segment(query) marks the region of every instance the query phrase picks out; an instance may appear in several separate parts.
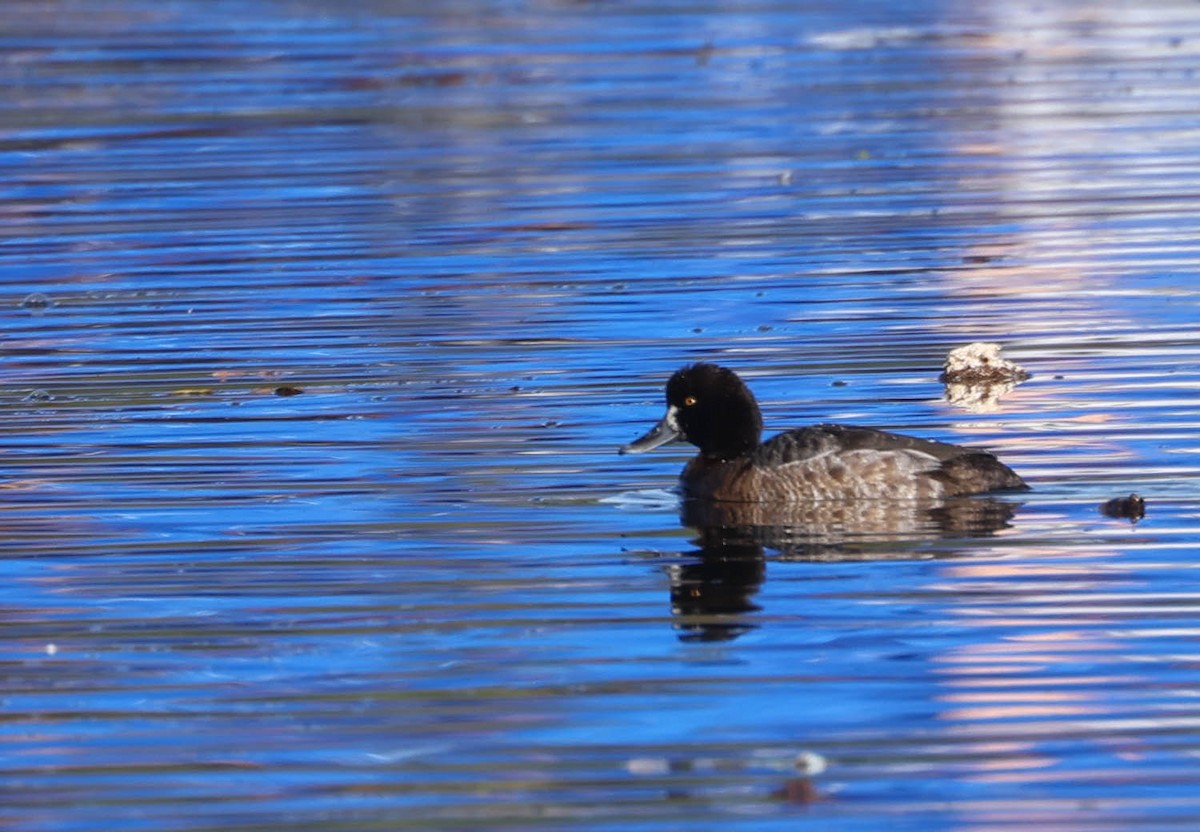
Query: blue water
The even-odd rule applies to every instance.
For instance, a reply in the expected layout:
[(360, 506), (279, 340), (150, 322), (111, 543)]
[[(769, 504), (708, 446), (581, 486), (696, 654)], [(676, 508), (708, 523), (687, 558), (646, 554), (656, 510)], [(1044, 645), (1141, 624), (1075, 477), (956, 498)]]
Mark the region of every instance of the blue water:
[[(1200, 455), (1200, 168), (1195, 135), (1200, 5), (1039, 3), (573, 3), (57, 2), (17, 2), (0, 23), (0, 433), (0, 705), (0, 826), (10, 830), (732, 829), (928, 830), (1194, 828), (1200, 820), (1195, 663)], [(835, 419), (990, 446), (1035, 486), (966, 527), (896, 514), (808, 518), (788, 535), (716, 548), (683, 522), (673, 488), (686, 448), (622, 458), (614, 452), (660, 417), (664, 379), (698, 358), (738, 368), (762, 401), (769, 430)], [(947, 350), (973, 340), (996, 340), (1034, 376), (983, 410), (953, 404), (936, 378)], [(1140, 522), (1101, 515), (1100, 504), (1137, 491), (1148, 503)], [(827, 764), (812, 776), (795, 765), (810, 754)]]

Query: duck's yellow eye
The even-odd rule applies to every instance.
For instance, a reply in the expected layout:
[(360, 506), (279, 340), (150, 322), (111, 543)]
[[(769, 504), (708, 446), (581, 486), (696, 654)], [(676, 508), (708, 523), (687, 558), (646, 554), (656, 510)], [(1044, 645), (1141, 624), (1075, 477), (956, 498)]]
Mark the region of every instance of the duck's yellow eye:
[(697, 402), (696, 397), (692, 396), (687, 396), (683, 401), (684, 407), (689, 407), (694, 406)]

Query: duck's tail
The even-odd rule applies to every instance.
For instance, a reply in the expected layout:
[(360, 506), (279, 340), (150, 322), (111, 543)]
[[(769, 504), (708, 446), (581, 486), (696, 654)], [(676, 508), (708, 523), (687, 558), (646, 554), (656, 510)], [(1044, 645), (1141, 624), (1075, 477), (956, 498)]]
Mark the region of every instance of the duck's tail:
[(934, 476), (945, 484), (947, 497), (968, 495), (1003, 490), (1028, 490), (1029, 486), (1021, 477), (991, 454), (985, 451), (972, 450), (966, 453), (951, 458), (944, 461)]

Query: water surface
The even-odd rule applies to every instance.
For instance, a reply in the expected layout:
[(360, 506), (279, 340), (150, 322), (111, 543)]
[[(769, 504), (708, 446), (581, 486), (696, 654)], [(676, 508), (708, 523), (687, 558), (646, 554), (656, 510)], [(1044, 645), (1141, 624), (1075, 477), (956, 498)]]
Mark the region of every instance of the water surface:
[[(1200, 6), (1066, 3), (525, 3), (91, 2), (13, 3), (0, 40), (0, 299), (3, 430), (0, 825), (14, 829), (685, 829), (1000, 829), (1193, 828), (1200, 820), (1196, 768), (1200, 417), (1198, 88)], [(991, 446), (1035, 486), (971, 518), (840, 513), (795, 523), (788, 535), (714, 540), (687, 523), (671, 490), (686, 448), (632, 458), (614, 452), (656, 420), (669, 372), (703, 358), (741, 370), (775, 429), (832, 419)], [(949, 402), (936, 376), (950, 347), (994, 339), (1035, 375), (985, 410)], [(1106, 517), (1097, 506), (1135, 491), (1149, 501), (1142, 521)], [(808, 752), (829, 764), (813, 778), (795, 768)]]

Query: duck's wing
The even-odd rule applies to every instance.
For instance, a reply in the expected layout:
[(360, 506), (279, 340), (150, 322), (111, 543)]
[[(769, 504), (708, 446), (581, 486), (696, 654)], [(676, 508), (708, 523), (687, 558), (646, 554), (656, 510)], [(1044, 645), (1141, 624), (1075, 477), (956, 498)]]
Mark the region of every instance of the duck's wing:
[(864, 427), (834, 424), (821, 424), (782, 433), (759, 446), (755, 452), (755, 462), (760, 465), (772, 467), (812, 461), (819, 457), (831, 454), (854, 456), (863, 452), (902, 456), (909, 466), (943, 482), (949, 495), (978, 493), (998, 489), (1019, 489), (1027, 487), (1021, 478), (987, 451)]
[(865, 427), (836, 424), (820, 424), (781, 433), (761, 445), (756, 451), (759, 464), (774, 466), (806, 461), (832, 453), (850, 453), (858, 451), (905, 452), (927, 456), (931, 461), (931, 467), (936, 467), (934, 461), (941, 462), (976, 450), (963, 447)]

